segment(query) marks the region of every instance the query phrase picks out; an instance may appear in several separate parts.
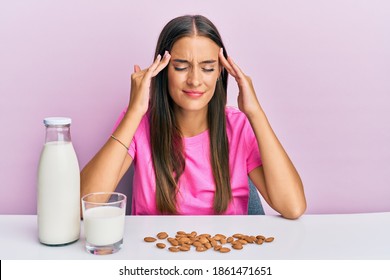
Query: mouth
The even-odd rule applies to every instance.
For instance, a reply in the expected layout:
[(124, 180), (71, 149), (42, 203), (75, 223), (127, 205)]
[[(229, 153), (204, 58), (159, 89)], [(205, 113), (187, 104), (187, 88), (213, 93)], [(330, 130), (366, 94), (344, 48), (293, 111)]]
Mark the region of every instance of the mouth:
[(205, 93), (201, 91), (189, 90), (183, 90), (184, 93), (190, 97), (195, 98), (201, 97), (201, 96)]

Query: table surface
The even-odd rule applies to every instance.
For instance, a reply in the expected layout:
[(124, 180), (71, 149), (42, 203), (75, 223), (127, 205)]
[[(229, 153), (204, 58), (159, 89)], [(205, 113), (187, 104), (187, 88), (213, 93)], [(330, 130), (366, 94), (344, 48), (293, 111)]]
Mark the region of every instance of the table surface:
[[(365, 259), (390, 259), (390, 212), (384, 213), (344, 214), (320, 215), (305, 215), (297, 220), (288, 220), (278, 216), (126, 216), (124, 243), (120, 251), (111, 255), (97, 256), (87, 253), (84, 248), (84, 234), (82, 229), (79, 241), (66, 246), (53, 247), (40, 244), (37, 237), (37, 215), (0, 215), (0, 260), (39, 259), (81, 260), (85, 259), (94, 260), (126, 260), (130, 259), (139, 260), (159, 260), (178, 259), (185, 260), (210, 259), (223, 260), (234, 259), (301, 260), (312, 259), (316, 260)], [(232, 250), (228, 253), (222, 253), (212, 250), (197, 252), (192, 247), (190, 251), (173, 253), (166, 249), (158, 249), (154, 243), (147, 243), (142, 240), (147, 236), (153, 236), (165, 230), (172, 237), (179, 231), (215, 234), (219, 233), (230, 236), (236, 233), (251, 235), (275, 236), (274, 242), (259, 245), (251, 244), (245, 245), (243, 250)]]

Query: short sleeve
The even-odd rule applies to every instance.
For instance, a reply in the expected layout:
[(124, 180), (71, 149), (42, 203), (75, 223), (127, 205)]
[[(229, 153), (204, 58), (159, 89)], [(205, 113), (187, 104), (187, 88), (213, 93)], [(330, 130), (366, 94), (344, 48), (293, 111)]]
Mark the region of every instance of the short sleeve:
[(252, 128), (248, 120), (246, 119), (245, 121), (244, 132), (247, 150), (247, 172), (248, 174), (254, 169), (262, 165), (261, 157), (257, 140)]

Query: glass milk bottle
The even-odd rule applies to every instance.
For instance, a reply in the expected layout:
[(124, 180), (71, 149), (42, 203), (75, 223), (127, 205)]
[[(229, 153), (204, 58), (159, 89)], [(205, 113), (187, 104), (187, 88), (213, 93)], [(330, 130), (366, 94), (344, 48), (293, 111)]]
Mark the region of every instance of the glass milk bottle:
[(38, 188), (37, 201), (38, 233), (40, 242), (47, 245), (63, 245), (71, 243), (79, 239), (80, 233), (80, 171), (77, 157), (71, 141), (70, 126), (71, 122), (71, 118), (45, 118), (44, 123), (46, 127), (46, 138), (41, 155), (38, 170)]

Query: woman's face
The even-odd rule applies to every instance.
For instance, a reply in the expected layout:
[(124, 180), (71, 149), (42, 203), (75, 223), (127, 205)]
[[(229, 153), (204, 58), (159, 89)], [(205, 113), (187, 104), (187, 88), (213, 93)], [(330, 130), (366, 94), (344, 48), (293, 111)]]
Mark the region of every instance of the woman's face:
[(220, 71), (218, 56), (220, 48), (217, 44), (210, 39), (202, 36), (194, 36), (192, 37), (184, 37), (178, 40), (173, 46), (170, 53), (171, 57), (168, 67), (168, 83), (169, 93), (176, 105), (176, 109), (184, 111), (199, 111), (203, 110), (207, 111), (207, 106), (213, 95), (215, 90), (216, 84)]

